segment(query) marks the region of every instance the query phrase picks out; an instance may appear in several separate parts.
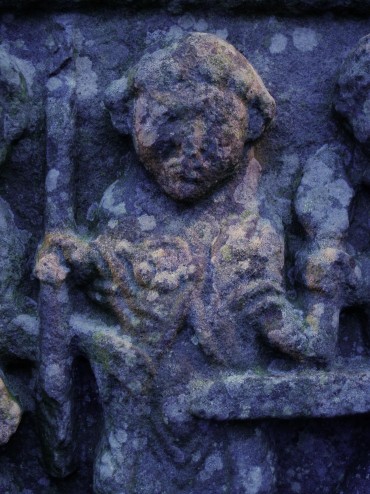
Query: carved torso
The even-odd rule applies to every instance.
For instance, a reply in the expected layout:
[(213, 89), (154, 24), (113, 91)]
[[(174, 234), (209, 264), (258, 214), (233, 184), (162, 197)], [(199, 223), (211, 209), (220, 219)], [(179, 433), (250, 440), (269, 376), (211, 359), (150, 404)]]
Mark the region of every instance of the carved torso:
[(256, 344), (256, 330), (253, 326), (253, 314), (260, 309), (261, 301), (282, 293), (283, 241), (268, 219), (261, 218), (255, 203), (248, 203), (248, 190), (242, 190), (244, 184), (251, 181), (245, 170), (208, 198), (195, 205), (182, 205), (166, 197), (142, 170), (134, 170), (139, 175), (134, 186), (131, 177), (115, 182), (105, 193), (100, 205), (100, 234), (93, 243), (104, 260), (116, 293), (110, 297), (110, 303), (119, 320), (123, 331), (128, 333), (152, 355), (162, 354), (185, 323), (192, 326), (197, 340), (205, 352), (223, 363), (245, 367), (255, 365), (260, 346)]

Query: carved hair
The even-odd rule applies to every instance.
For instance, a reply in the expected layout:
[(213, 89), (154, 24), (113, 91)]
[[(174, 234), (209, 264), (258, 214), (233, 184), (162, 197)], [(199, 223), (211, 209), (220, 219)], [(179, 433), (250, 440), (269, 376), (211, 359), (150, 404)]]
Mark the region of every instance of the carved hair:
[(173, 92), (178, 92), (184, 84), (190, 87), (199, 84), (212, 84), (225, 91), (233, 91), (247, 106), (249, 117), (246, 141), (250, 142), (259, 138), (272, 120), (275, 114), (276, 105), (259, 76), (244, 56), (228, 43), (211, 34), (201, 33), (191, 33), (183, 37), (166, 48), (145, 54), (133, 69), (120, 79), (113, 82), (106, 92), (106, 105), (110, 112), (113, 125), (121, 134), (132, 134), (132, 102), (136, 96), (142, 92), (160, 91)]

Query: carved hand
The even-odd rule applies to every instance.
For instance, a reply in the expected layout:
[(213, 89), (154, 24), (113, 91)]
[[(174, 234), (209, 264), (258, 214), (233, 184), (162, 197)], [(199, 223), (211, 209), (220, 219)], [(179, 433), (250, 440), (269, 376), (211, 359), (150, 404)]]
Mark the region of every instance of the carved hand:
[(53, 233), (46, 236), (38, 251), (34, 273), (39, 280), (52, 285), (58, 285), (62, 283), (70, 272), (73, 271), (74, 276), (79, 279), (85, 279), (91, 274), (92, 268), (91, 250), (89, 244), (75, 235), (68, 233)]
[(271, 305), (264, 313), (260, 315), (260, 322), (262, 332), (270, 344), (286, 354), (290, 355), (299, 360), (312, 360), (322, 362), (329, 362), (334, 356), (337, 338), (337, 329), (335, 323), (338, 311), (335, 306), (325, 305), (316, 299), (312, 300), (310, 305), (305, 307), (305, 310), (301, 310), (294, 307), (287, 301), (282, 298), (279, 303)]
[[(342, 297), (354, 290), (359, 281), (360, 272), (356, 266), (355, 259), (342, 249), (330, 246), (326, 246), (312, 250), (301, 251), (298, 255), (297, 259), (298, 275), (301, 282), (308, 290), (321, 293), (334, 298)], [(337, 290), (341, 287), (341, 293)]]

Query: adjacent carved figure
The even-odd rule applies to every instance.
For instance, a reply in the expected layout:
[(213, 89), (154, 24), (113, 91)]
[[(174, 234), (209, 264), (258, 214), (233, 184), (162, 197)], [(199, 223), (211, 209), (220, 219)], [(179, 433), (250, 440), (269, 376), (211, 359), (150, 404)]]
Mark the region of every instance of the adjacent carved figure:
[(370, 93), (369, 89), (370, 79), (369, 67), (370, 59), (369, 53), (370, 47), (370, 34), (361, 39), (355, 48), (344, 61), (339, 74), (334, 101), (334, 107), (347, 128), (354, 135), (356, 142), (352, 163), (354, 171), (354, 182), (356, 187), (357, 197), (356, 218), (352, 218), (352, 223), (361, 225), (357, 227), (359, 240), (358, 245), (355, 245), (358, 268), (362, 276), (356, 287), (355, 303), (365, 306), (369, 315), (370, 291), (370, 246), (369, 223), (369, 201), (367, 192), (370, 182), (370, 168), (369, 164), (370, 148)]
[[(95, 489), (97, 493), (194, 493), (236, 492), (272, 493), (274, 489), (274, 455), (263, 427), (239, 423), (224, 424), (193, 417), (190, 412), (191, 381), (212, 379), (216, 382), (231, 372), (263, 372), (274, 358), (274, 349), (278, 349), (287, 365), (295, 359), (327, 363), (335, 354), (336, 326), (325, 327), (318, 316), (330, 309), (305, 304), (295, 307), (287, 299), (284, 288), (284, 229), (261, 214), (257, 194), (261, 166), (253, 155), (253, 142), (260, 137), (275, 115), (275, 102), (248, 61), (229, 44), (210, 34), (193, 33), (165, 48), (146, 54), (127, 75), (109, 86), (106, 103), (117, 131), (131, 135), (141, 165), (127, 162), (124, 178), (113, 183), (105, 192), (98, 209), (96, 228), (88, 239), (56, 223), (39, 250), (36, 272), (49, 294), (55, 293), (54, 304), (65, 304), (69, 293), (57, 287), (81, 286), (91, 299), (72, 309), (67, 323), (53, 314), (49, 320), (65, 329), (48, 348), (42, 364), (44, 411), (45, 441), (52, 451), (50, 470), (63, 475), (72, 469), (71, 436), (73, 429), (62, 417), (71, 415), (69, 396), (70, 384), (61, 381), (72, 351), (87, 356), (94, 371), (103, 405), (104, 429), (95, 466)], [(54, 194), (63, 189), (63, 177), (54, 169), (50, 169), (47, 184)], [(238, 418), (232, 410), (223, 419)], [(212, 402), (212, 389), (206, 398)], [(52, 439), (53, 426), (57, 429)]]
[[(0, 341), (0, 357), (2, 366), (9, 357), (23, 357), (29, 345), (25, 345), (22, 350), (22, 340), (16, 342), (12, 336), (12, 331), (15, 326), (22, 327), (25, 320), (21, 313), (21, 299), (17, 292), (21, 277), (28, 234), (18, 229), (15, 222), (14, 216), (8, 203), (0, 197), (0, 310), (1, 314)], [(6, 49), (0, 46), (0, 166), (4, 166), (10, 154), (12, 145), (21, 137), (27, 126), (28, 91), (25, 79), (18, 65), (16, 58), (10, 55)], [(15, 432), (21, 417), (21, 411), (18, 404), (11, 396), (0, 377), (0, 444), (6, 443), (11, 434)]]
[[(355, 144), (351, 164), (353, 171), (353, 180), (356, 187), (354, 193), (355, 197), (352, 218), (352, 233), (356, 232), (357, 241), (350, 236), (347, 249), (352, 262), (356, 264), (357, 281), (348, 305), (352, 305), (365, 313), (364, 336), (368, 338), (369, 333), (370, 309), (370, 208), (368, 190), (370, 183), (370, 168), (369, 164), (370, 148), (370, 34), (361, 39), (357, 45), (348, 55), (341, 66), (335, 92), (334, 107), (342, 122), (355, 139)], [(358, 453), (357, 457), (348, 469), (340, 490), (346, 492), (367, 491), (369, 487), (368, 473), (370, 466), (368, 449), (361, 449)]]

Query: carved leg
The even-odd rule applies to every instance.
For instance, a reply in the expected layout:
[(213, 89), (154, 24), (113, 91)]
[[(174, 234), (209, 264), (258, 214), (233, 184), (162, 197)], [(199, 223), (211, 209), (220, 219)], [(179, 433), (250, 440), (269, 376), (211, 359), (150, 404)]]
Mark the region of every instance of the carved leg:
[[(149, 421), (150, 409), (145, 397), (131, 395), (124, 386), (111, 377), (105, 377), (97, 371), (97, 381), (103, 406), (104, 420), (103, 431), (94, 468), (94, 493), (99, 494), (124, 494), (145, 493), (145, 490), (137, 488), (138, 481), (137, 477), (140, 460), (146, 459), (152, 443), (151, 428)], [(150, 485), (152, 490), (148, 491), (152, 494), (157, 492), (148, 477), (145, 481), (145, 485)], [(153, 467), (154, 474), (158, 474), (159, 465)], [(149, 459), (146, 466), (152, 466)], [(158, 491), (159, 494), (166, 491)]]
[[(184, 403), (172, 401), (170, 406), (164, 406), (162, 418), (163, 424), (159, 435), (162, 448), (162, 463), (171, 462), (171, 473), (174, 483), (173, 492), (180, 492), (184, 494), (213, 494), (218, 493), (241, 494), (275, 494), (275, 457), (272, 443), (268, 435), (263, 428), (250, 423), (232, 422), (220, 422), (197, 419), (184, 412)], [(162, 485), (166, 486), (166, 479), (172, 478), (167, 474)]]

